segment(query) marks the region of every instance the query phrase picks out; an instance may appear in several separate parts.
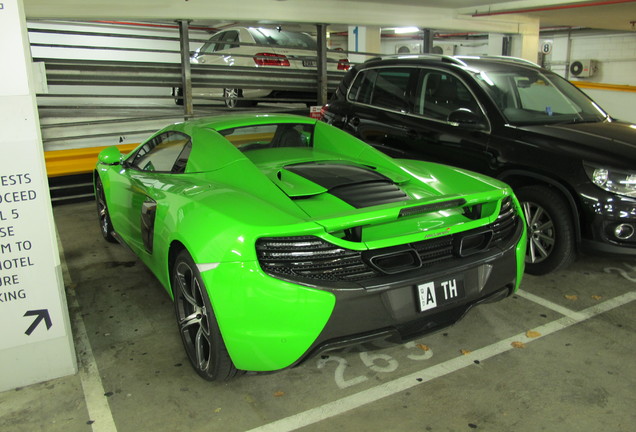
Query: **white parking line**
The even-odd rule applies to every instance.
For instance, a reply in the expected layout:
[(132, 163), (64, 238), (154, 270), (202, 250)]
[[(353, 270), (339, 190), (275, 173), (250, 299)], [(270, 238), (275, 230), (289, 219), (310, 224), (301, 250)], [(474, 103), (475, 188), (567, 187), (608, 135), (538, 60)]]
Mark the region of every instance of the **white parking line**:
[(76, 349), (78, 353), (80, 379), (93, 432), (115, 432), (117, 431), (109, 404), (108, 403), (95, 359), (90, 344), (89, 340), (77, 301), (73, 295), (68, 297), (71, 299), (71, 307), (76, 310), (74, 321), (76, 333), (75, 338)]
[(581, 320), (583, 317), (580, 312), (576, 312), (545, 299), (525, 291), (520, 290), (516, 292), (516, 295), (538, 304), (544, 307), (552, 310), (562, 315), (567, 316), (573, 319), (577, 320)]
[(281, 432), (292, 431), (327, 419), (365, 405), (459, 370), (474, 364), (475, 359), (481, 361), (514, 349), (511, 343), (516, 342), (530, 343), (543, 337), (581, 322), (605, 312), (636, 300), (636, 292), (631, 292), (604, 302), (579, 312), (575, 312), (557, 305), (534, 295), (524, 292), (522, 297), (543, 305), (549, 304), (566, 313), (564, 317), (533, 329), (541, 335), (535, 338), (528, 338), (524, 332), (472, 352), (411, 374), (383, 384), (271, 423), (252, 429), (247, 432)]
[(63, 252), (62, 244), (58, 235), (58, 246), (62, 257), (61, 262), (65, 283), (67, 287), (67, 296), (70, 308), (74, 313), (70, 315), (73, 322), (75, 345), (79, 363), (79, 374), (86, 405), (90, 419), (92, 432), (113, 432), (117, 431), (110, 407), (107, 400), (96, 362), (91, 347), (73, 285)]

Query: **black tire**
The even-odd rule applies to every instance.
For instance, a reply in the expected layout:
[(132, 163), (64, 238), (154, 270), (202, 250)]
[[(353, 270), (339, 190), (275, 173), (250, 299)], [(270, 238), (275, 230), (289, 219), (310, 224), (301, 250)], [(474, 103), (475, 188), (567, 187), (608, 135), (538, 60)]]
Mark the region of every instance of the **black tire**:
[(196, 265), (187, 251), (183, 250), (178, 255), (173, 266), (171, 274), (175, 311), (179, 332), (188, 358), (195, 371), (204, 379), (210, 381), (223, 381), (235, 377), (239, 372), (235, 367), (228, 353), (218, 326), (206, 289)]
[(555, 271), (572, 263), (575, 258), (575, 236), (570, 207), (560, 193), (546, 186), (529, 186), (518, 189), (516, 193), (523, 209), (527, 224), (528, 232), (528, 246), (526, 254), (526, 272), (530, 274), (541, 275)]
[(223, 92), (225, 105), (229, 109), (241, 108), (246, 107), (255, 106), (257, 102), (251, 101), (247, 101), (243, 99), (243, 92), (241, 89), (229, 88), (224, 88)]
[(183, 106), (184, 104), (183, 93), (183, 89), (179, 87), (175, 87), (177, 88), (173, 88), (172, 94), (174, 98), (175, 102), (175, 104), (179, 106)]
[(104, 239), (111, 243), (115, 243), (117, 242), (111, 220), (109, 214), (102, 182), (98, 175), (95, 186), (95, 196), (97, 208), (97, 212), (100, 226), (100, 230)]

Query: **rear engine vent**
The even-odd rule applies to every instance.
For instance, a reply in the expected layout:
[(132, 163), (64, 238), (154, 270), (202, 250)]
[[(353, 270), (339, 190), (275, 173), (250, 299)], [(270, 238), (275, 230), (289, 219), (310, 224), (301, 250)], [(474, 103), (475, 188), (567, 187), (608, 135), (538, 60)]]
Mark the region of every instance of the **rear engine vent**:
[(386, 181), (378, 181), (372, 182), (339, 186), (330, 190), (331, 194), (344, 201), (356, 208), (361, 208), (401, 201), (408, 199), (407, 195), (394, 183)]
[(327, 189), (329, 193), (356, 208), (362, 208), (377, 205), (407, 200), (408, 196), (389, 178), (367, 167), (335, 163), (323, 162), (325, 163), (304, 163), (286, 166), (285, 169), (303, 177)]

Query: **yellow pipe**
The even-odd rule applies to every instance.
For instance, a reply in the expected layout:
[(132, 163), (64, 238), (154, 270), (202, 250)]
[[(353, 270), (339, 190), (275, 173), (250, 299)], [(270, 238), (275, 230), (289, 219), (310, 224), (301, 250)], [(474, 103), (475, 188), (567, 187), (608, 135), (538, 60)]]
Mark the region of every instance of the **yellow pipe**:
[[(45, 152), (45, 161), (48, 177), (52, 177), (77, 174), (90, 173), (94, 168), (96, 164), (98, 154), (108, 146), (102, 147), (95, 147), (75, 149), (50, 151)], [(128, 144), (116, 145), (122, 153), (128, 153), (139, 145), (134, 143)]]
[(626, 85), (620, 85), (597, 83), (593, 82), (577, 81), (571, 81), (574, 85), (580, 88), (586, 89), (603, 90), (619, 91), (630, 92), (636, 92), (636, 86)]

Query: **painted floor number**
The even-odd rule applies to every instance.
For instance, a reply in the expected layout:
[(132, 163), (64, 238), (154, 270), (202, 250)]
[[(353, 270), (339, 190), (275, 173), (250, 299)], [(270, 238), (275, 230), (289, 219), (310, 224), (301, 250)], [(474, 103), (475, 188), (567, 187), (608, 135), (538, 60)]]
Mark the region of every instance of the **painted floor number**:
[[(335, 375), (334, 376), (336, 384), (340, 389), (347, 388), (359, 384), (368, 380), (367, 376), (363, 375), (348, 377), (346, 372), (350, 365), (348, 360), (342, 357), (331, 355), (318, 359), (317, 366), (320, 369), (325, 368), (329, 362), (336, 363)], [(388, 354), (371, 351), (364, 351), (359, 353), (359, 357), (363, 365), (374, 372), (381, 373), (388, 373), (396, 371), (399, 366), (399, 362)], [(419, 361), (431, 359), (433, 355), (432, 350), (424, 345), (412, 341), (402, 346), (406, 349), (414, 349), (416, 350), (407, 355), (407, 358), (414, 361)], [(382, 343), (372, 343), (379, 348), (383, 348), (388, 346), (380, 346)], [(343, 349), (344, 353), (350, 352), (356, 348)]]

